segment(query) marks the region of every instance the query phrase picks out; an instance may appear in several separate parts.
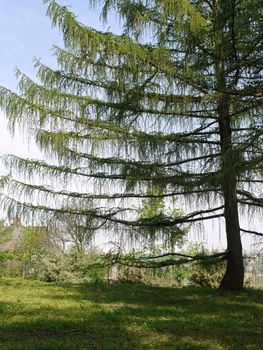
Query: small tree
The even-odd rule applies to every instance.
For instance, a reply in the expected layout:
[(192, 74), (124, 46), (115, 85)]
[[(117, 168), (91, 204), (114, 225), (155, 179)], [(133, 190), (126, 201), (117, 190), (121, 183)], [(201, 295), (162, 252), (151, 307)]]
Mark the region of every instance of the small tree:
[(27, 277), (30, 275), (37, 275), (39, 269), (41, 264), (42, 259), (47, 253), (51, 251), (55, 248), (54, 243), (51, 238), (50, 233), (47, 227), (35, 226), (30, 226), (21, 228), (21, 235), (17, 246), (14, 251), (14, 258), (22, 263), (22, 273), (23, 277)]
[(94, 239), (97, 232), (99, 230), (104, 226), (106, 220), (99, 220), (90, 215), (82, 216), (73, 215), (69, 213), (69, 214), (61, 216), (57, 221), (50, 223), (51, 230), (53, 234), (55, 240), (58, 239), (62, 242), (63, 248), (62, 250), (65, 251), (66, 247), (65, 248), (66, 243), (73, 244), (76, 248), (79, 253), (83, 253), (89, 248), (91, 248), (93, 239)]

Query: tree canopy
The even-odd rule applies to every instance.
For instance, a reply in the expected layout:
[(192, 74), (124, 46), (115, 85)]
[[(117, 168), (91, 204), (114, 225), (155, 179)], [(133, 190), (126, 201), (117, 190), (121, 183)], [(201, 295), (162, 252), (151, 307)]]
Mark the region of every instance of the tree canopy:
[[(108, 12), (112, 9), (119, 15), (123, 24), (123, 35), (97, 31), (80, 23), (69, 9), (52, 0), (48, 2), (48, 13), (54, 26), (58, 26), (63, 35), (65, 48), (53, 47), (59, 69), (54, 71), (39, 60), (35, 61), (38, 83), (17, 70), (20, 94), (0, 88), (0, 105), (5, 109), (12, 129), (18, 124), (31, 135), (49, 158), (49, 162), (21, 158), (9, 155), (4, 158), (13, 175), (2, 179), (4, 190), (3, 204), (15, 215), (28, 215), (48, 218), (66, 214), (92, 217), (99, 221), (106, 221), (108, 228), (120, 233), (128, 231), (139, 237), (147, 236), (153, 227), (158, 237), (181, 235), (183, 225), (224, 217), (227, 239), (227, 270), (220, 286), (225, 289), (242, 289), (244, 274), (240, 233), (252, 231), (240, 228), (239, 213), (242, 208), (261, 209), (263, 203), (261, 187), (262, 181), (262, 135), (263, 3), (253, 0), (115, 0), (91, 1), (92, 5), (103, 4), (103, 19), (107, 19)], [(147, 198), (157, 200), (162, 199), (167, 207), (177, 200), (195, 204), (196, 208), (183, 215), (178, 212), (156, 211), (156, 215), (148, 217), (141, 216), (141, 209)]]

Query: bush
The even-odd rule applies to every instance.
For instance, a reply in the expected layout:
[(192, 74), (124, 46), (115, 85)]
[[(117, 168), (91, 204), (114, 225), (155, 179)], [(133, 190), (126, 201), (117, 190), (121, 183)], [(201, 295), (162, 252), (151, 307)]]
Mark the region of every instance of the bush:
[(23, 274), (23, 266), (20, 261), (14, 260), (8, 260), (0, 264), (0, 276), (3, 277), (21, 277)]
[(203, 262), (194, 263), (190, 268), (190, 273), (188, 279), (189, 284), (190, 286), (201, 287), (207, 287), (218, 288), (225, 272), (226, 266), (226, 262), (224, 261), (215, 262), (214, 260), (213, 262), (207, 261), (201, 261)]
[(120, 281), (130, 283), (141, 283), (149, 285), (157, 286), (162, 287), (178, 287), (186, 285), (188, 270), (186, 266), (171, 266), (155, 269), (140, 268), (128, 266), (120, 267)]
[(16, 257), (14, 253), (10, 252), (0, 252), (0, 277), (21, 277), (23, 273), (23, 265)]
[(94, 267), (94, 263), (100, 258), (98, 252), (92, 251), (86, 254), (73, 251), (67, 254), (58, 251), (54, 251), (53, 253), (46, 256), (42, 259), (42, 263), (39, 271), (38, 276), (42, 281), (51, 282), (69, 282), (73, 283), (92, 282), (96, 282), (105, 281), (107, 272), (105, 268), (98, 266)]

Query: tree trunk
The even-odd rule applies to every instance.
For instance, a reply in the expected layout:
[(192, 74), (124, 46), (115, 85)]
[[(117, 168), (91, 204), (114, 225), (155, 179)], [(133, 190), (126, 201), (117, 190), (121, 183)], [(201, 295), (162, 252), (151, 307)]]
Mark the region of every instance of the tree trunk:
[(214, 3), (214, 37), (216, 57), (215, 66), (218, 97), (218, 111), (219, 129), (221, 149), (221, 177), (220, 181), (224, 200), (224, 213), (227, 242), (227, 266), (225, 274), (220, 284), (220, 288), (226, 290), (240, 290), (243, 288), (244, 274), (244, 270), (242, 252), (242, 247), (240, 231), (238, 209), (236, 188), (237, 186), (237, 175), (235, 167), (237, 160), (237, 154), (233, 146), (233, 142), (231, 133), (230, 106), (227, 84), (225, 65), (226, 60), (229, 60), (228, 52), (230, 52), (227, 46), (232, 47), (232, 43), (226, 40), (225, 32), (227, 24), (222, 15), (228, 0), (216, 0)]
[(239, 222), (237, 198), (236, 191), (237, 179), (237, 175), (235, 171), (236, 154), (232, 147), (231, 130), (229, 111), (229, 104), (227, 95), (223, 94), (220, 99), (218, 104), (219, 122), (219, 128), (221, 145), (222, 163), (222, 188), (225, 208), (224, 212), (227, 241), (227, 249), (228, 253), (227, 258), (227, 266), (225, 274), (221, 282), (220, 288), (226, 290), (241, 290), (243, 287), (244, 275), (244, 271), (242, 251), (242, 247)]

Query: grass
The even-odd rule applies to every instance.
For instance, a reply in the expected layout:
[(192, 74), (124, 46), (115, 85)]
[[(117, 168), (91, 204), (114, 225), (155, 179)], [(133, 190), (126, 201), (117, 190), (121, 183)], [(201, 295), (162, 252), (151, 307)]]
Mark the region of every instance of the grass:
[(27, 350), (38, 349), (75, 350), (122, 350), (126, 349), (139, 350), (186, 350), (190, 349), (215, 350), (245, 349), (250, 350), (263, 350), (263, 291), (250, 290), (238, 295), (220, 295), (216, 290), (208, 289), (194, 289), (190, 288), (178, 289), (159, 288), (140, 285), (118, 284), (110, 286), (104, 285), (58, 285), (20, 279), (0, 279), (0, 349), (9, 350), (23, 349)]

